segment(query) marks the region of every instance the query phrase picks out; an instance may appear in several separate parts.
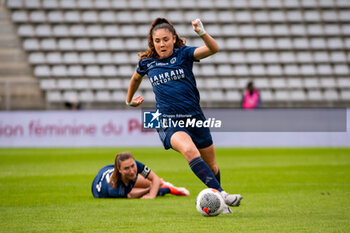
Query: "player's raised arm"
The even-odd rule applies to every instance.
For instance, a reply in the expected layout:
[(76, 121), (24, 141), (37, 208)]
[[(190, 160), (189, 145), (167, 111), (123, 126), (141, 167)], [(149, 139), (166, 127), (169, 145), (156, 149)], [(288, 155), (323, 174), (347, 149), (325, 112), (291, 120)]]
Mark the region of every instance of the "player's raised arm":
[(133, 97), (136, 91), (137, 91), (142, 80), (142, 76), (135, 71), (132, 77), (131, 78), (130, 82), (126, 99), (126, 104), (130, 106), (136, 107), (140, 105), (144, 100), (144, 97), (138, 96), (134, 98)]
[(192, 21), (192, 25), (194, 30), (201, 38), (204, 41), (205, 45), (197, 48), (194, 52), (194, 58), (197, 60), (199, 60), (212, 55), (219, 51), (219, 47), (217, 43), (214, 38), (213, 38), (206, 32), (202, 23), (200, 20), (201, 19), (197, 19)]

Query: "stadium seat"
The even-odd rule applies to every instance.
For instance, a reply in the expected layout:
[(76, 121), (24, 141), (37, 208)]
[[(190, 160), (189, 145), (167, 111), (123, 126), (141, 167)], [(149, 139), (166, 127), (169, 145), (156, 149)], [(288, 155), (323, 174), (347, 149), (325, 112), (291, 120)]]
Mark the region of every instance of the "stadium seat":
[(333, 74), (333, 70), (331, 66), (332, 65), (326, 64), (321, 64), (317, 65), (317, 73), (321, 75), (331, 75)]
[(73, 37), (83, 37), (87, 35), (85, 34), (87, 34), (84, 26), (83, 25), (75, 24), (77, 25), (72, 25), (70, 28), (70, 35)]
[(237, 79), (237, 86), (238, 88), (244, 90), (242, 89), (246, 88), (247, 85), (250, 80), (247, 78), (241, 78)]
[(307, 88), (319, 89), (320, 88), (320, 84), (318, 79), (316, 78), (305, 78), (304, 81), (304, 86)]
[[(224, 23), (232, 23), (234, 20), (234, 15), (232, 11), (224, 10), (226, 11), (220, 11), (220, 12), (217, 16), (219, 22)], [(218, 1), (221, 2), (223, 1)]]
[(338, 78), (338, 87), (341, 88), (350, 88), (350, 79), (348, 77), (344, 78), (340, 77), (342, 78)]
[(284, 72), (286, 75), (290, 75), (292, 76), (296, 75), (300, 75), (299, 68), (297, 65), (292, 64), (288, 64), (284, 66)]
[(339, 62), (346, 63), (347, 61), (346, 55), (345, 52), (341, 51), (333, 51), (335, 52), (331, 52), (330, 55), (330, 60), (335, 63)]
[(105, 81), (104, 79), (91, 79), (90, 82), (90, 86), (94, 89), (104, 89), (106, 88)]
[(45, 24), (40, 24), (42, 25), (38, 25), (35, 30), (36, 36), (41, 37), (50, 37), (52, 36), (51, 27), (49, 25)]
[(220, 90), (210, 90), (209, 94), (211, 102), (212, 101), (217, 102), (221, 102), (225, 100), (225, 98), (224, 93)]
[(280, 55), (279, 59), (280, 59), (279, 61), (283, 63), (292, 63), (296, 61), (295, 54), (294, 52), (281, 52)]
[(300, 63), (309, 63), (313, 61), (313, 58), (310, 52), (298, 52), (296, 53), (297, 61)]
[(101, 72), (102, 76), (109, 77), (114, 77), (118, 75), (118, 73), (117, 68), (113, 65), (104, 65), (103, 67), (102, 65), (102, 69)]
[(85, 70), (85, 75), (89, 77), (100, 77), (101, 75), (101, 71), (99, 66), (95, 65), (90, 65), (86, 67)]
[(38, 65), (40, 66), (35, 66), (34, 71), (34, 75), (38, 77), (50, 77), (51, 75), (51, 71), (49, 66), (43, 65)]
[(44, 90), (52, 90), (56, 89), (56, 80), (52, 79), (41, 79), (40, 82), (40, 87)]
[(103, 30), (101, 26), (96, 24), (92, 24), (92, 25), (87, 26), (86, 31), (87, 35), (91, 37), (101, 37), (99, 36), (103, 35)]
[(58, 79), (57, 82), (57, 88), (63, 90), (68, 90), (72, 89), (73, 86), (72, 81), (71, 79)]
[(83, 13), (82, 11), (81, 18), (82, 22), (87, 23), (94, 23), (98, 22), (98, 17), (97, 12), (93, 11), (84, 11)]
[(122, 91), (113, 91), (112, 94), (111, 98), (113, 101), (120, 102), (124, 103), (126, 98), (126, 92)]
[(79, 51), (87, 51), (92, 49), (92, 47), (89, 39), (76, 39), (75, 42), (75, 49)]
[(135, 70), (132, 66), (126, 65), (121, 65), (123, 66), (119, 66), (118, 73), (118, 75), (124, 76), (131, 77)]
[(336, 80), (333, 78), (321, 78), (320, 81), (320, 86), (323, 88), (335, 88), (337, 87)]
[(54, 39), (43, 39), (41, 40), (41, 44), (40, 48), (45, 51), (45, 50), (48, 51), (56, 50), (58, 47), (56, 43), (56, 40)]
[(268, 65), (267, 68), (267, 74), (271, 76), (281, 76), (283, 71), (282, 72), (282, 67), (279, 65)]
[(60, 3), (61, 8), (66, 9), (75, 9), (77, 8), (76, 1), (72, 0), (61, 0)]
[[(53, 23), (60, 23), (64, 22), (64, 16), (62, 12), (63, 11), (49, 11), (47, 15), (47, 18), (48, 22)], [(45, 0), (44, 3), (46, 2)]]
[(112, 54), (108, 52), (99, 52), (101, 53), (97, 53), (96, 56), (97, 63), (102, 64), (110, 64), (112, 60)]
[(290, 27), (290, 31), (291, 35), (297, 36), (301, 36), (306, 34), (306, 29), (304, 25), (302, 24), (292, 24)]
[(324, 91), (324, 99), (329, 101), (334, 100), (338, 100), (339, 96), (338, 97), (338, 92), (336, 90), (330, 89), (328, 89)]
[(269, 20), (269, 16), (267, 12), (265, 11), (254, 11), (253, 13), (253, 17), (255, 21), (260, 23), (267, 22)]
[(97, 91), (95, 96), (95, 100), (98, 102), (110, 102), (111, 100), (111, 95), (109, 91)]
[(103, 34), (108, 37), (114, 37), (119, 35), (120, 34), (119, 29), (117, 25), (107, 25), (103, 27)]
[(262, 101), (265, 102), (273, 101), (274, 99), (274, 98), (273, 94), (271, 90), (261, 90), (260, 92), (260, 96)]
[(55, 52), (49, 52), (51, 53), (47, 53), (46, 58), (46, 62), (49, 64), (58, 64), (62, 63), (61, 53)]
[(121, 85), (121, 81), (122, 80), (118, 79), (112, 78), (114, 79), (107, 79), (106, 82), (106, 88), (113, 90), (116, 90), (121, 89), (122, 83)]
[(287, 82), (286, 79), (282, 78), (274, 78), (272, 79), (271, 80), (271, 87), (278, 89), (284, 89), (288, 88)]
[(340, 99), (345, 101), (349, 101), (350, 99), (350, 90), (341, 90)]
[(58, 49), (62, 51), (73, 50), (75, 49), (75, 45), (73, 40), (71, 39), (59, 39), (58, 42)]
[[(155, 103), (155, 96), (153, 92), (154, 91), (145, 91), (142, 96), (145, 98), (144, 101), (150, 103)], [(124, 97), (125, 100), (126, 96), (126, 94)], [(136, 94), (135, 96), (137, 96)]]
[(280, 101), (288, 101), (290, 99), (290, 95), (288, 91), (284, 90), (276, 90), (275, 95), (275, 100)]
[(228, 101), (232, 101), (236, 102), (241, 101), (242, 97), (240, 92), (239, 91), (235, 91), (231, 90), (232, 91), (226, 91), (224, 98), (224, 99)]
[(68, 69), (68, 74), (69, 76), (78, 77), (83, 77), (84, 75), (84, 70), (82, 66), (80, 65), (71, 65), (73, 66), (69, 66)]
[(87, 91), (83, 91), (79, 93), (78, 98), (81, 102), (93, 102), (95, 98), (94, 93), (92, 91), (86, 90)]
[(68, 64), (79, 64), (81, 62), (78, 54), (74, 52), (67, 52), (63, 54), (63, 63)]
[(259, 65), (260, 64), (256, 65), (251, 65), (250, 68), (250, 72), (252, 76), (262, 76), (266, 75), (266, 70), (264, 65)]
[(12, 0), (10, 1), (6, 1), (7, 5), (8, 8), (13, 9), (19, 9), (23, 7), (23, 2), (20, 0)]
[(40, 45), (37, 39), (25, 39), (23, 42), (23, 46), (25, 50), (29, 51), (33, 51), (38, 50), (40, 49)]
[(111, 8), (110, 1), (106, 0), (98, 0), (100, 1), (95, 1), (95, 7), (98, 9), (109, 9)]
[(304, 87), (303, 80), (300, 78), (289, 78), (288, 80), (288, 84), (289, 88), (294, 88), (299, 89)]
[(232, 67), (230, 64), (221, 64), (223, 65), (218, 65), (217, 70), (217, 74), (221, 76), (231, 76), (233, 72)]
[(323, 99), (323, 95), (321, 91), (319, 90), (309, 90), (308, 93), (307, 97), (309, 100), (316, 101), (322, 101)]
[(46, 100), (49, 102), (61, 102), (63, 100), (62, 97), (61, 93), (58, 91), (49, 91), (47, 92), (46, 93)]
[(80, 14), (78, 11), (66, 11), (64, 14), (64, 21), (68, 23), (79, 23), (81, 21)]
[[(99, 21), (103, 23), (115, 23), (116, 21), (115, 13), (112, 11), (102, 11), (101, 13), (100, 11), (99, 17)], [(97, 1), (96, 3), (99, 2), (101, 1)], [(109, 7), (105, 8), (108, 9), (108, 8)]]
[(31, 12), (30, 13), (29, 18), (31, 22), (36, 23), (45, 23), (46, 21), (46, 15), (44, 11), (33, 11)]
[(44, 53), (39, 52), (29, 53), (29, 58), (28, 58), (30, 63), (33, 64), (44, 64), (46, 61)]
[(306, 100), (306, 96), (304, 91), (302, 90), (293, 90), (292, 92), (291, 90), (290, 97), (292, 101), (304, 101)]
[(263, 61), (267, 63), (278, 63), (279, 59), (279, 57), (277, 53), (275, 52), (266, 52), (264, 53), (263, 54)]
[(74, 79), (73, 82), (73, 88), (77, 90), (84, 90), (89, 89), (90, 85), (89, 87), (89, 80), (87, 79)]
[(12, 14), (12, 20), (17, 23), (27, 23), (29, 21), (28, 16), (26, 11), (14, 11)]
[(338, 64), (334, 65), (334, 73), (338, 75), (349, 75), (349, 69), (348, 65), (344, 64)]
[(254, 82), (254, 86), (258, 89), (262, 89), (271, 87), (270, 80), (266, 78), (257, 78), (253, 80)]
[(90, 52), (84, 52), (80, 54), (80, 60), (82, 63), (83, 64), (95, 64), (96, 62), (95, 56), (94, 53)]
[(247, 23), (252, 21), (252, 16), (250, 12), (251, 11), (237, 11), (236, 16), (236, 21), (239, 22), (245, 22)]
[(52, 67), (51, 72), (52, 76), (55, 77), (63, 77), (67, 76), (67, 72), (68, 74), (66, 66), (62, 65), (56, 65)]

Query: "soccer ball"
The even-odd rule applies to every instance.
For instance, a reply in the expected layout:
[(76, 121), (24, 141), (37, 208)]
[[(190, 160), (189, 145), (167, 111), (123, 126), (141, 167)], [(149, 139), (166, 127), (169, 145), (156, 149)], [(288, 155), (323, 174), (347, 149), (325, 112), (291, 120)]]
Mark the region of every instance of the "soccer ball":
[(219, 191), (215, 189), (209, 188), (202, 190), (198, 195), (196, 199), (196, 205), (197, 211), (201, 214), (205, 216), (216, 216), (220, 214), (223, 210), (225, 206), (225, 203)]

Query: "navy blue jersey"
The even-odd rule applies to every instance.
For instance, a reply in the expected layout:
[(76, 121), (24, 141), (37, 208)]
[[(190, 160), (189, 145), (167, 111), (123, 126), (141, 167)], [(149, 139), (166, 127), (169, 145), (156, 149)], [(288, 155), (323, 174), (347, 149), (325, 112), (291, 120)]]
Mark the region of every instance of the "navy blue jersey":
[(174, 48), (173, 53), (170, 57), (162, 59), (150, 58), (143, 59), (138, 63), (137, 72), (142, 76), (147, 75), (152, 85), (156, 101), (156, 108), (163, 114), (167, 114), (171, 115), (182, 114), (192, 115), (203, 114), (199, 104), (200, 100), (199, 93), (196, 84), (195, 78), (192, 71), (193, 63), (195, 61), (193, 55), (196, 47), (183, 46), (179, 48)]
[(108, 165), (100, 169), (98, 173), (94, 179), (92, 185), (92, 193), (94, 197), (99, 198), (127, 198), (128, 194), (134, 186), (137, 179), (138, 174), (140, 174), (144, 177), (147, 178), (151, 170), (145, 165), (140, 162), (136, 161), (135, 160), (137, 168), (137, 175), (135, 179), (129, 182), (127, 186), (119, 179), (117, 183), (117, 187), (115, 188), (112, 187), (112, 184), (109, 183), (111, 177), (114, 170), (114, 165)]

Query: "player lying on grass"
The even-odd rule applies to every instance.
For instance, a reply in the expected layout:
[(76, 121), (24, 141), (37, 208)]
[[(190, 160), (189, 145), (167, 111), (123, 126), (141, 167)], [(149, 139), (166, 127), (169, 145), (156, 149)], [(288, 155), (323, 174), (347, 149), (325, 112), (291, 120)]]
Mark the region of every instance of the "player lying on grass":
[(134, 159), (131, 153), (123, 152), (116, 155), (115, 161), (115, 165), (108, 165), (100, 169), (93, 181), (92, 186), (92, 193), (95, 198), (133, 198), (152, 199), (158, 196), (163, 196), (168, 193), (181, 196), (189, 196), (189, 191), (182, 187), (175, 187), (170, 182), (166, 182), (161, 179), (145, 165)]
[[(198, 61), (214, 54), (219, 50), (218, 44), (204, 29), (203, 25), (199, 19), (192, 21), (192, 25), (195, 31), (203, 41), (204, 46), (198, 47), (194, 47), (186, 46), (184, 40), (177, 33), (173, 25), (166, 18), (157, 18), (152, 23), (148, 36), (148, 50), (139, 54), (140, 59), (138, 66), (131, 79), (126, 99), (126, 104), (135, 107), (139, 106), (144, 100), (142, 96), (133, 97), (139, 86), (144, 75), (147, 75), (152, 85), (156, 101), (156, 107), (162, 115), (192, 115), (184, 120), (204, 121), (206, 119), (200, 106), (200, 98), (195, 79), (192, 69), (194, 61)], [(205, 127), (190, 127), (171, 126), (166, 128), (162, 128), (158, 130), (159, 135), (163, 143), (165, 149), (171, 148), (181, 153), (187, 161), (192, 170), (196, 175), (207, 187), (219, 190), (227, 205), (234, 206), (239, 206), (242, 196), (238, 194), (229, 194), (222, 189), (220, 182), (220, 172), (215, 159), (215, 152), (213, 143), (209, 128)], [(226, 211), (232, 212), (227, 206)]]

